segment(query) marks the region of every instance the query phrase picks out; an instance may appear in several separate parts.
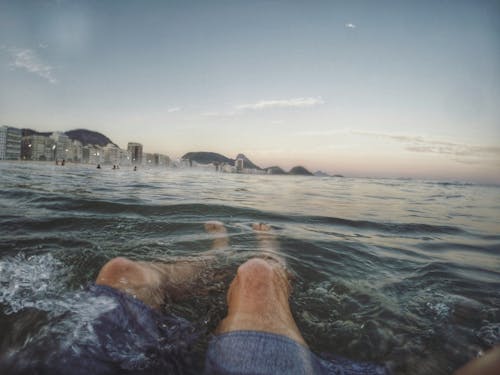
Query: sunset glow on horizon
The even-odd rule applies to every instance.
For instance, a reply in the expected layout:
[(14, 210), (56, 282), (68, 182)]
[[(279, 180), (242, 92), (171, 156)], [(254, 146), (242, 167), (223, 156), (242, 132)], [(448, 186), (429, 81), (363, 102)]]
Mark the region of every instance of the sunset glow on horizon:
[(128, 142), (141, 142), (147, 152), (161, 152), (175, 159), (190, 151), (214, 151), (233, 158), (241, 152), (261, 167), (276, 165), (286, 169), (296, 165), (345, 176), (406, 177), (500, 184), (500, 3), (496, 1), (412, 2), (391, 1), (365, 2), (322, 1), (306, 2), (256, 1), (173, 2), (27, 1), (0, 1), (0, 124), (40, 131), (66, 131), (80, 127), (101, 132), (124, 149)]

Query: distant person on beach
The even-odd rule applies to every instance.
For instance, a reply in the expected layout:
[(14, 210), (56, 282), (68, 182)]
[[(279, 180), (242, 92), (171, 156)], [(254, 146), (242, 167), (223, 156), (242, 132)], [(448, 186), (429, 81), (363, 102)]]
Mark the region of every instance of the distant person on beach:
[(134, 169), (132, 170), (137, 171), (137, 166), (134, 166)]
[[(78, 374), (194, 374), (190, 353), (199, 336), (194, 326), (186, 320), (171, 313), (164, 313), (161, 309), (168, 301), (181, 299), (196, 292), (208, 266), (227, 254), (229, 242), (226, 229), (221, 222), (208, 222), (204, 225), (206, 231), (214, 236), (212, 248), (197, 258), (182, 259), (172, 263), (134, 261), (120, 257), (108, 261), (101, 269), (94, 284), (87, 289), (95, 297), (105, 297), (115, 302), (113, 308), (99, 315), (92, 323), (92, 330), (97, 336), (97, 340), (87, 342), (80, 347), (66, 346), (61, 353), (50, 353), (50, 361), (43, 362), (43, 368), (23, 367), (22, 361), (12, 357), (5, 373)], [(259, 254), (240, 265), (227, 291), (227, 315), (219, 324), (209, 344), (205, 359), (204, 374), (310, 374), (381, 375), (390, 373), (385, 367), (369, 363), (356, 362), (335, 356), (320, 357), (310, 351), (293, 318), (289, 303), (291, 288), (286, 262), (278, 252), (278, 243), (269, 225), (261, 223), (251, 225), (261, 246)], [(500, 347), (482, 358), (471, 362), (455, 375), (498, 374), (500, 367)]]
[(99, 164), (97, 164), (97, 169), (101, 169), (101, 165)]

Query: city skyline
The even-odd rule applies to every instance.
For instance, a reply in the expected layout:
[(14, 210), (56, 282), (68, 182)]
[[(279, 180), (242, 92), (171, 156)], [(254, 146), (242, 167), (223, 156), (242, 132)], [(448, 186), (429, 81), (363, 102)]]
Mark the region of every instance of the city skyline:
[(64, 132), (57, 131), (53, 132), (38, 132), (32, 129), (23, 129), (0, 125), (0, 160), (15, 161), (55, 162), (57, 164), (62, 163), (91, 164), (100, 166), (100, 164), (113, 165), (113, 169), (122, 165), (170, 166), (172, 160), (166, 155), (155, 153), (145, 152), (139, 143), (129, 142), (126, 149), (121, 148), (104, 135), (83, 129)]
[(143, 144), (145, 149), (177, 158), (190, 151), (211, 151), (231, 156), (244, 153), (261, 166), (279, 165), (286, 169), (296, 165), (352, 176), (431, 178), (500, 183), (500, 50), (499, 3), (494, 1), (420, 2), (412, 4), (392, 1), (368, 2), (221, 2), (78, 2), (72, 1), (0, 2), (0, 124), (40, 131), (66, 131), (80, 127), (106, 134), (123, 149), (131, 141)]

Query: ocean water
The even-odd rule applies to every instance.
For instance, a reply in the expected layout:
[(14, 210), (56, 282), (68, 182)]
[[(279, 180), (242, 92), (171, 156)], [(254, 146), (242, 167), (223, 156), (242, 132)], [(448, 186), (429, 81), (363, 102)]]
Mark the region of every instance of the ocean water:
[(143, 260), (174, 260), (184, 256), (198, 257), (211, 247), (212, 237), (202, 230), (206, 220), (220, 220), (226, 225), (231, 245), (224, 258), (212, 271), (220, 277), (201, 281), (201, 293), (164, 307), (204, 327), (206, 334), (196, 349), (201, 364), (208, 336), (225, 314), (225, 293), (237, 266), (254, 254), (260, 246), (250, 224), (257, 222), (271, 223), (282, 254), (286, 259), (293, 275), (292, 310), (305, 339), (314, 351), (338, 354), (349, 358), (384, 363), (396, 374), (449, 374), (465, 362), (500, 341), (500, 187), (457, 183), (389, 179), (333, 178), (225, 174), (189, 169), (112, 169), (70, 164), (63, 167), (42, 163), (2, 162), (0, 166), (0, 356), (15, 352), (24, 346), (36, 345), (54, 330), (68, 342), (93, 340), (89, 322), (112, 306), (105, 300), (89, 300), (82, 291), (108, 259), (119, 256)]

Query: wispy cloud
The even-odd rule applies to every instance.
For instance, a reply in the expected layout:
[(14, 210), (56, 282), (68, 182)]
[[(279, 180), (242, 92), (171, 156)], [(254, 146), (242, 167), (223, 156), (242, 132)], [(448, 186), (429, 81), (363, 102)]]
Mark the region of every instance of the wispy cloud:
[(334, 130), (330, 130), (326, 129), (328, 130), (309, 130), (299, 131), (294, 134), (297, 136), (328, 136), (332, 135), (349, 134), (350, 130), (346, 129)]
[(325, 103), (322, 97), (302, 97), (300, 98), (283, 99), (273, 100), (263, 100), (255, 103), (249, 104), (244, 104), (236, 106), (236, 110), (242, 111), (247, 110), (264, 110), (280, 108), (301, 108), (317, 106)]
[(351, 23), (346, 23), (345, 26), (345, 28), (351, 29), (355, 29), (357, 26), (355, 24)]
[(500, 147), (488, 145), (477, 145), (453, 142), (441, 140), (432, 139), (420, 136), (405, 135), (381, 133), (361, 131), (352, 131), (353, 134), (389, 139), (404, 144), (406, 150), (411, 152), (448, 155), (453, 156), (456, 161), (469, 164), (492, 158), (495, 159), (500, 159)]
[[(208, 117), (231, 117), (241, 115), (249, 111), (263, 111), (275, 109), (290, 109), (305, 108), (320, 105), (325, 103), (322, 97), (318, 96), (319, 97), (303, 97), (287, 99), (266, 100), (262, 100), (255, 103), (237, 105), (232, 108), (232, 110), (224, 111), (209, 111), (201, 113), (201, 116)], [(275, 120), (272, 124), (277, 124), (282, 123), (282, 120)]]
[(167, 111), (168, 113), (172, 113), (176, 112), (181, 111), (181, 108), (179, 107), (170, 107), (172, 108), (168, 108)]
[(35, 74), (53, 84), (57, 83), (57, 79), (53, 76), (53, 67), (43, 62), (36, 53), (36, 52), (30, 49), (8, 48), (11, 58), (10, 66), (19, 69)]

